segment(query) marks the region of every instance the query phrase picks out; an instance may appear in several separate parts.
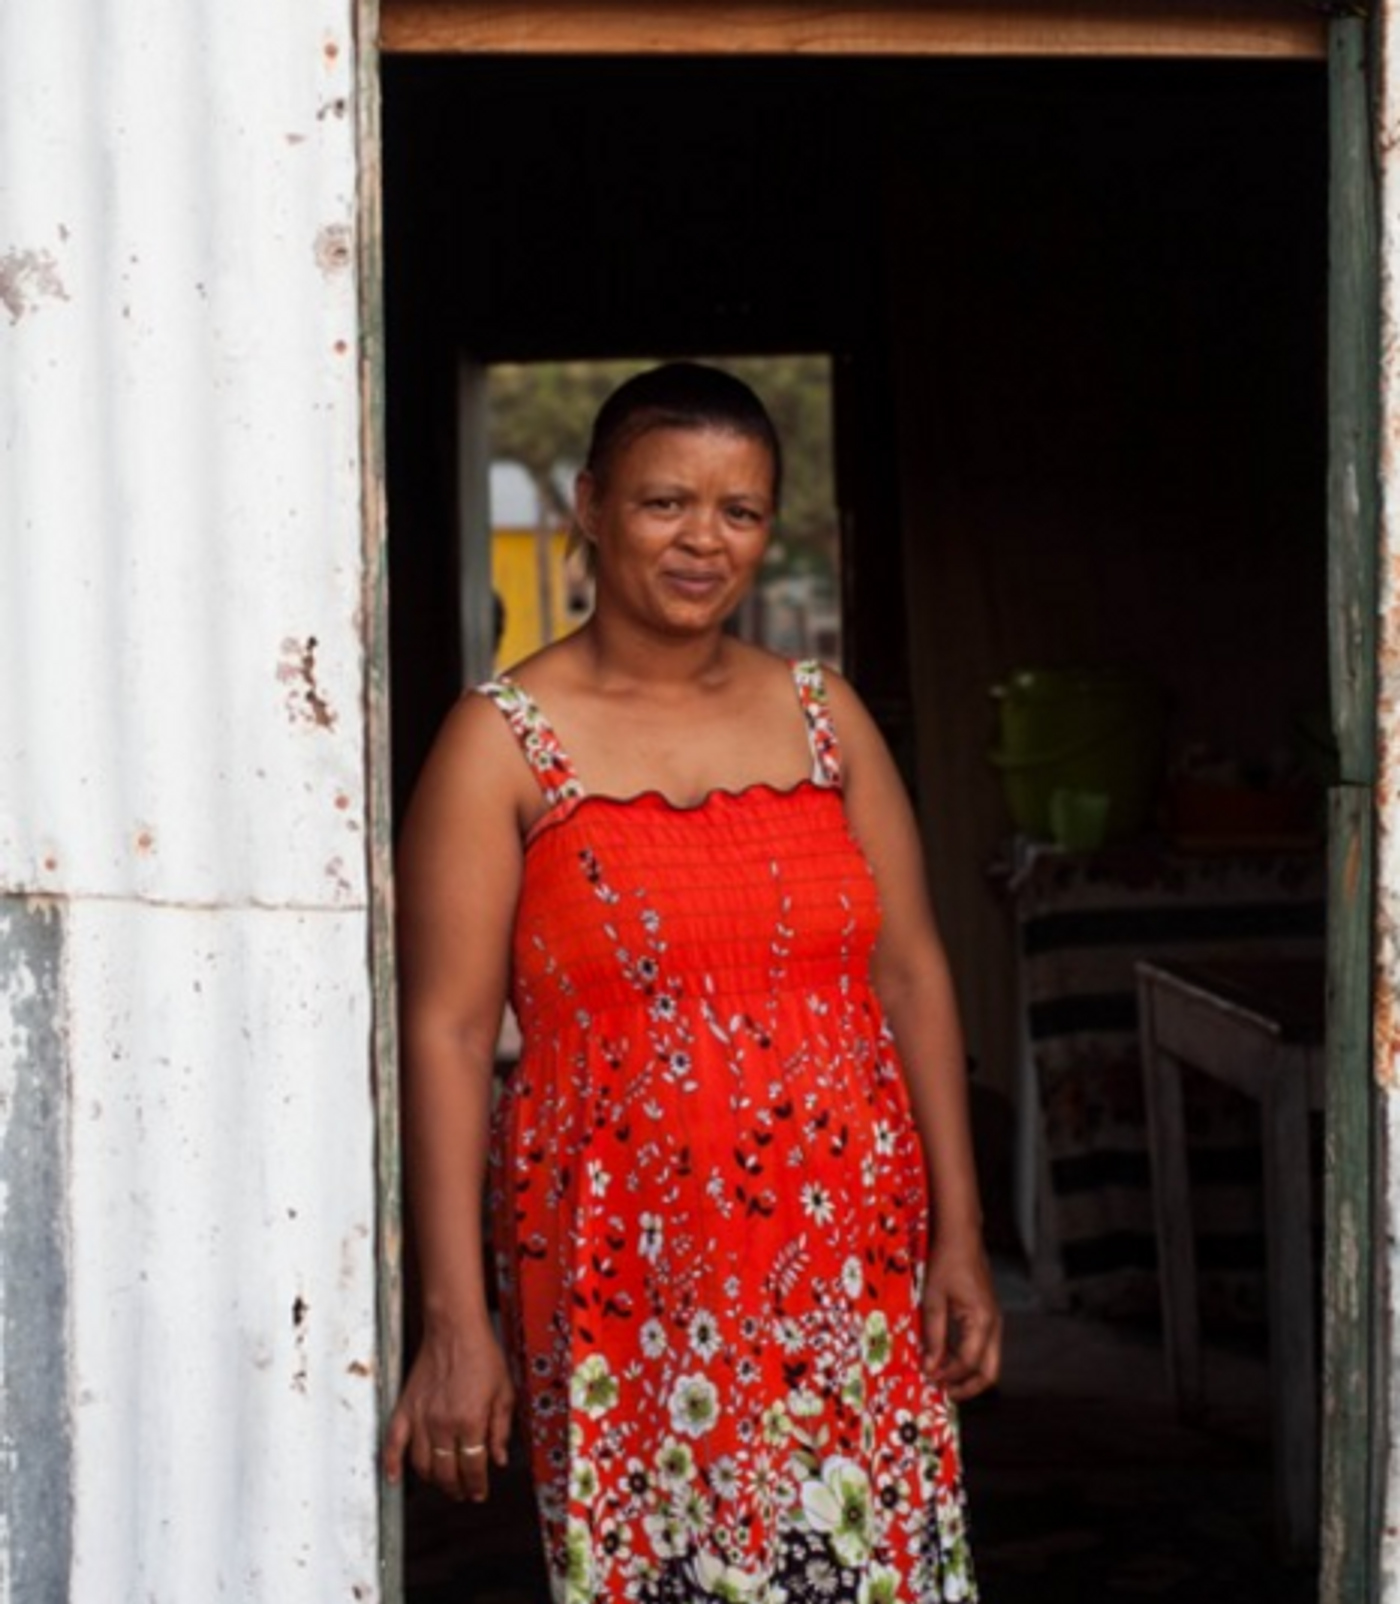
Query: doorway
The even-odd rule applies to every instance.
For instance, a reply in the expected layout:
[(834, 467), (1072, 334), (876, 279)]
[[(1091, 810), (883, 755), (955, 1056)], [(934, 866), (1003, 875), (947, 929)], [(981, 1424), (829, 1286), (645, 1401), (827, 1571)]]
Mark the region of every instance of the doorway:
[[(1293, 714), (1325, 701), (1325, 324), (1326, 82), (1317, 63), (1259, 64), (489, 59), (386, 61), (386, 200), (390, 472), (396, 637), (414, 644), (395, 659), (397, 790), (403, 795), (439, 716), (456, 693), (454, 383), (460, 352), (482, 362), (667, 351), (821, 349), (836, 352), (850, 671), (904, 757), (926, 821), (944, 929), (955, 956), (981, 1084), (1008, 1101), (1014, 1080), (1012, 928), (984, 878), (1009, 827), (997, 777), (986, 762), (989, 685), (1031, 660), (1144, 660), (1169, 682), (1193, 738), (1252, 758), (1287, 736)], [(1124, 1285), (1144, 1272), (1142, 1229), (1109, 1234)]]

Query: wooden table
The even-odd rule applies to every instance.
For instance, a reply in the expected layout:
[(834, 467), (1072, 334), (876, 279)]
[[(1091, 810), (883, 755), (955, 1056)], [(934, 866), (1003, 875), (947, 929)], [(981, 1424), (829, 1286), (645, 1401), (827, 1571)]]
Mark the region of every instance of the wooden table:
[(1322, 1107), (1326, 970), (1320, 959), (1203, 960), (1137, 963), (1141, 1039), (1166, 1353), (1172, 1390), (1183, 1419), (1199, 1419), (1203, 1406), (1202, 1361), (1181, 1075), (1187, 1064), (1258, 1100), (1262, 1122), (1270, 1381), (1278, 1529), (1285, 1556), (1302, 1559), (1316, 1547), (1319, 1487), (1318, 1390), (1311, 1213), (1310, 1110)]

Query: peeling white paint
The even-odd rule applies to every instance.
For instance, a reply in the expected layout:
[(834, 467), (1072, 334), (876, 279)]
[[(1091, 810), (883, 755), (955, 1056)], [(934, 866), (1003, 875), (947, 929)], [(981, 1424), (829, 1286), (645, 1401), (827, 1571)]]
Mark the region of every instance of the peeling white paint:
[(46, 249), (11, 249), (0, 256), (0, 303), (8, 311), (11, 323), (15, 323), (46, 301), (69, 299), (53, 253)]

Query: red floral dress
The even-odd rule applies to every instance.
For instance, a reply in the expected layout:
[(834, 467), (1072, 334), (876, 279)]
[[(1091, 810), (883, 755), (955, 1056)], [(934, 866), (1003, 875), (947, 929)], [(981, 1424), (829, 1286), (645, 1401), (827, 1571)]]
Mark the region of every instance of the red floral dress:
[(522, 1056), (498, 1106), (491, 1184), (501, 1296), (522, 1391), (549, 1564), (558, 1604), (635, 1600), (642, 1604), (919, 1604), (976, 1597), (965, 1531), (956, 1424), (949, 1400), (920, 1374), (919, 1298), (929, 1230), (923, 1156), (895, 1049), (867, 976), (880, 917), (872, 874), (847, 825), (840, 787), (840, 756), (817, 664), (793, 669), (815, 763), (812, 778), (787, 791), (760, 784), (680, 808), (654, 792), (626, 799), (586, 795), (541, 710), (509, 680), (482, 687), (511, 722), (549, 803), (529, 837), (514, 937), (512, 999), (523, 1034)]

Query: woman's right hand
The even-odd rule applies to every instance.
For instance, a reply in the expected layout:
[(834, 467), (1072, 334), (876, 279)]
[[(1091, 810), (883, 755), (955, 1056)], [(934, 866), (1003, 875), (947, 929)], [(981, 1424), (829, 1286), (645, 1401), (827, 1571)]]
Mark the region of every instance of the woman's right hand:
[(484, 1501), (489, 1491), (489, 1464), (506, 1465), (515, 1393), (501, 1348), (493, 1331), (488, 1327), (469, 1337), (452, 1331), (426, 1335), (412, 1366), (387, 1431), (383, 1453), (383, 1470), (390, 1483), (400, 1482), (406, 1457), (418, 1475), (456, 1500)]

